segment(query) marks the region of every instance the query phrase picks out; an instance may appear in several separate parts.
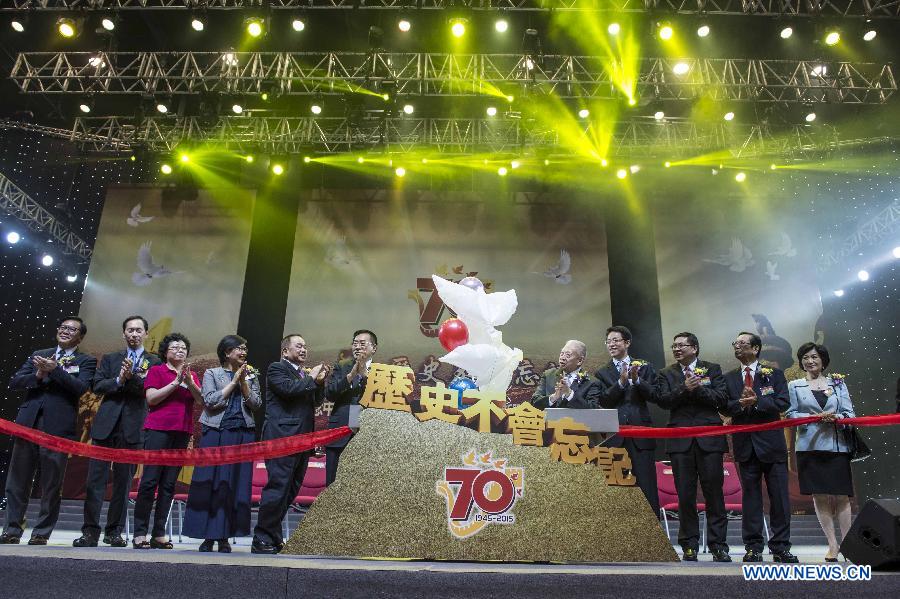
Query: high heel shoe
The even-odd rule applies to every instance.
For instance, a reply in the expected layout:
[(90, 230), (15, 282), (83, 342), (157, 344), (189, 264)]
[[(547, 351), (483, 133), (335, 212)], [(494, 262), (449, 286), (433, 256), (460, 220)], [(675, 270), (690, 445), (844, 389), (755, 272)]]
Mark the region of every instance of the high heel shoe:
[(201, 552), (212, 552), (214, 544), (214, 540), (210, 539), (205, 539), (200, 545), (198, 549)]

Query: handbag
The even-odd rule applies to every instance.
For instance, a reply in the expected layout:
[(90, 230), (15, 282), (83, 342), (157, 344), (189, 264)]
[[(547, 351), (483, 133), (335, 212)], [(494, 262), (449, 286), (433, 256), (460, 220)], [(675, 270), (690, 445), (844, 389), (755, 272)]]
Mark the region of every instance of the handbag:
[(849, 449), (850, 459), (851, 462), (860, 462), (870, 457), (872, 453), (871, 450), (862, 438), (856, 427), (849, 425), (843, 428), (844, 437)]

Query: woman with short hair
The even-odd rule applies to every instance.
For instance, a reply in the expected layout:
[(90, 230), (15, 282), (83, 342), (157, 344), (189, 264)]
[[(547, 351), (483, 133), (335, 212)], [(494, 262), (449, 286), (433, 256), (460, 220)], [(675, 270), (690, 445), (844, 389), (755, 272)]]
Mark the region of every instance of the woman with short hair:
[(791, 381), (788, 385), (790, 407), (785, 415), (789, 418), (819, 416), (820, 421), (797, 427), (796, 450), (800, 491), (805, 495), (812, 495), (816, 512), (829, 546), (825, 561), (837, 561), (840, 543), (837, 538), (834, 520), (836, 516), (840, 526), (842, 540), (849, 530), (851, 522), (850, 498), (853, 494), (853, 484), (850, 463), (850, 448), (846, 439), (845, 427), (838, 422), (842, 419), (855, 417), (855, 413), (843, 376), (824, 374), (831, 360), (827, 348), (810, 342), (802, 345), (797, 352), (798, 362), (807, 375), (803, 378)]

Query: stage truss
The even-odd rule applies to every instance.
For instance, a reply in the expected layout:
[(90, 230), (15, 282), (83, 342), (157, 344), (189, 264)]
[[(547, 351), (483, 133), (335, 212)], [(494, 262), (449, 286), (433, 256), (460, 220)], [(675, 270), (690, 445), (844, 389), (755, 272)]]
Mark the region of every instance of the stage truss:
[(601, 2), (594, 0), (166, 0), (13, 0), (12, 8), (38, 10), (98, 10), (109, 9), (132, 10), (238, 9), (259, 9), (265, 6), (274, 10), (360, 10), (409, 10), (417, 7), (422, 10), (464, 9), (475, 11), (575, 11), (672, 14), (741, 15), (776, 17), (815, 17), (820, 16), (839, 17), (900, 18), (900, 1), (896, 0), (605, 0)]

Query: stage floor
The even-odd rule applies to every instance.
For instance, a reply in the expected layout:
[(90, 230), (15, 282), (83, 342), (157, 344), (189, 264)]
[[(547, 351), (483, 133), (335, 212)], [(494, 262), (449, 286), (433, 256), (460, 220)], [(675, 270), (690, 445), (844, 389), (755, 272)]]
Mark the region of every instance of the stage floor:
[[(896, 596), (900, 589), (900, 574), (876, 573), (869, 582), (745, 582), (739, 561), (742, 551), (733, 551), (734, 564), (714, 564), (709, 555), (701, 555), (699, 563), (551, 564), (448, 562), (254, 555), (249, 552), (250, 538), (238, 539), (232, 554), (198, 553), (196, 540), (177, 543), (174, 550), (142, 550), (105, 548), (76, 549), (70, 546), (77, 533), (64, 531), (55, 533), (47, 547), (0, 546), (0, 579), (14, 586), (6, 596), (19, 598), (76, 597), (104, 598), (159, 597), (234, 597), (274, 599), (304, 597), (467, 597), (541, 598), (562, 597), (725, 597), (792, 597), (820, 593), (852, 593), (854, 597)], [(823, 563), (825, 546), (796, 546), (794, 550), (803, 563)]]

